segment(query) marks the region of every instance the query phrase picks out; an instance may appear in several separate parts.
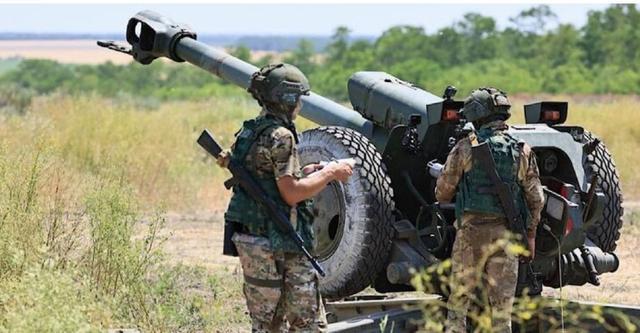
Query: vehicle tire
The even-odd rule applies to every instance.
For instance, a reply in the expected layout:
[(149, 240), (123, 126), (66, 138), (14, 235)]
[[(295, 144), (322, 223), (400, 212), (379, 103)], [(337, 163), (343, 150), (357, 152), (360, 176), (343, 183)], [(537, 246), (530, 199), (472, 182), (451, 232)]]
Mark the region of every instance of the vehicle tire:
[[(623, 199), (620, 184), (619, 176), (612, 157), (605, 145), (600, 141), (594, 149), (587, 157), (585, 165), (585, 170), (589, 178), (594, 172), (597, 176), (597, 188), (603, 192), (605, 197), (602, 222), (587, 229), (587, 237), (590, 239), (605, 252), (610, 252), (616, 249), (616, 243), (620, 236), (620, 229), (623, 224), (623, 209), (622, 205)], [(585, 130), (584, 137), (586, 143), (596, 140), (596, 136)]]
[(390, 181), (380, 155), (366, 137), (351, 129), (339, 127), (321, 127), (303, 132), (298, 147), (301, 163), (303, 165), (336, 159), (353, 158), (357, 161), (353, 174), (346, 183), (332, 182), (314, 198), (314, 223), (315, 241), (314, 252), (326, 272), (326, 277), (320, 279), (320, 289), (323, 296), (328, 299), (337, 299), (360, 292), (372, 283), (385, 264), (390, 250), (392, 232), (393, 192)]

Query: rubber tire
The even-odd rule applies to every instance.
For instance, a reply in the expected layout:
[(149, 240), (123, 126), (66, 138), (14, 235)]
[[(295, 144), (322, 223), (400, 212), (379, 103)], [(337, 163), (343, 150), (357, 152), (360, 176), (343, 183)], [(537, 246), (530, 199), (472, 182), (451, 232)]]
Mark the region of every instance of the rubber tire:
[[(326, 277), (320, 279), (320, 292), (326, 299), (339, 299), (362, 291), (374, 281), (377, 273), (381, 271), (389, 255), (391, 244), (394, 203), (391, 183), (379, 153), (366, 137), (351, 129), (340, 127), (321, 127), (303, 132), (298, 148), (302, 165), (335, 159), (353, 158), (357, 161), (353, 173), (347, 183), (342, 184), (334, 182), (333, 186), (343, 191), (334, 198), (341, 201), (344, 208), (344, 218), (339, 239), (334, 240), (335, 250), (325, 258), (319, 258), (326, 272)], [(315, 220), (314, 225), (321, 222)]]
[[(587, 237), (590, 239), (605, 252), (613, 252), (616, 248), (616, 243), (620, 236), (620, 230), (623, 224), (623, 215), (624, 211), (622, 206), (623, 198), (620, 186), (619, 176), (612, 157), (604, 143), (599, 142), (595, 149), (587, 156), (585, 167), (589, 180), (592, 174), (597, 174), (597, 189), (601, 190), (605, 195), (605, 199), (602, 222), (591, 227), (587, 231)], [(589, 143), (596, 139), (596, 136), (585, 130), (584, 135), (585, 143)]]

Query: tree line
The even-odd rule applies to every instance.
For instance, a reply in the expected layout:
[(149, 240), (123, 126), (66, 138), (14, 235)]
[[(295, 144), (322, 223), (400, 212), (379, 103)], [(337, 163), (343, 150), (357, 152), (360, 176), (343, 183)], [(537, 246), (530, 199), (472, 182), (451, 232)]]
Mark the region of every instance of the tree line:
[(585, 26), (577, 28), (570, 24), (558, 24), (556, 15), (545, 5), (533, 7), (510, 19), (512, 26), (499, 30), (493, 18), (470, 12), (459, 21), (432, 34), (427, 34), (421, 26), (396, 26), (387, 30), (373, 42), (361, 40), (348, 43), (349, 31), (348, 27), (339, 27), (335, 32), (321, 62), (313, 62), (313, 47), (305, 40), (285, 60), (298, 66), (309, 75), (314, 89), (334, 97), (346, 98), (345, 82), (353, 72), (364, 70), (384, 71), (436, 93), (440, 93), (449, 84), (454, 84), (464, 92), (480, 86), (493, 85), (514, 93), (595, 93), (637, 94), (640, 90), (640, 13), (634, 4), (626, 5), (613, 5), (601, 11), (590, 11)]
[[(612, 5), (603, 10), (590, 11), (585, 26), (578, 28), (570, 24), (558, 23), (556, 15), (545, 5), (532, 7), (511, 18), (509, 27), (498, 29), (495, 19), (475, 13), (468, 13), (451, 25), (429, 34), (420, 26), (394, 26), (374, 39), (352, 39), (348, 27), (338, 27), (322, 52), (317, 52), (313, 40), (301, 39), (296, 48), (286, 53), (284, 60), (297, 66), (309, 76), (314, 91), (341, 100), (347, 100), (346, 84), (350, 75), (360, 70), (384, 71), (438, 95), (448, 84), (456, 85), (463, 94), (479, 86), (493, 85), (510, 93), (637, 94), (640, 90), (640, 13), (634, 4)], [(25, 60), (15, 69), (0, 77), (0, 105), (8, 89), (15, 96), (26, 89), (30, 92), (40, 94), (58, 90), (74, 93), (91, 91), (106, 96), (129, 95), (168, 99), (205, 98), (218, 95), (241, 94), (241, 90), (230, 86), (192, 66), (175, 65), (159, 62), (144, 67), (138, 64), (116, 65), (109, 63), (98, 65), (65, 65), (43, 60)], [(231, 50), (232, 54), (247, 61), (251, 55), (250, 50), (240, 45)], [(256, 62), (258, 66), (274, 61), (273, 56), (268, 55)]]

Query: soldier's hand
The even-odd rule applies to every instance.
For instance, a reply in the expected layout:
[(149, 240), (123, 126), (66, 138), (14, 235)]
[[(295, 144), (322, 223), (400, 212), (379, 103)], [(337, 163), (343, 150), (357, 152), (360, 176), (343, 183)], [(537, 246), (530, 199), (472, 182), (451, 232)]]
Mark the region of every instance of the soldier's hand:
[(522, 255), (521, 254), (519, 258), (520, 262), (524, 263), (528, 263), (532, 261), (534, 259), (535, 255), (535, 236), (533, 237), (527, 237), (527, 245), (529, 254), (528, 256)]
[(533, 237), (529, 237), (527, 238), (528, 246), (530, 253), (529, 260), (533, 260), (535, 256), (535, 245), (536, 247), (535, 240), (535, 236)]
[(319, 163), (312, 163), (302, 168), (302, 172), (304, 175), (308, 175), (312, 173), (322, 169), (323, 167), (323, 165)]
[(231, 156), (231, 151), (228, 149), (224, 149), (217, 157), (216, 162), (220, 167), (227, 168), (229, 164)]
[(348, 163), (338, 162), (333, 162), (326, 165), (324, 169), (332, 173), (334, 179), (342, 182), (346, 182), (351, 175), (352, 175), (353, 171), (352, 167)]

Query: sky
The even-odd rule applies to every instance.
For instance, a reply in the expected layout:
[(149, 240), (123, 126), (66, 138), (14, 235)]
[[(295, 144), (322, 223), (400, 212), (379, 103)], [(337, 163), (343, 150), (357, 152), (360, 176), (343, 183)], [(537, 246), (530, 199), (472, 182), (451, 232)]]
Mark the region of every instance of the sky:
[[(140, 10), (148, 9), (156, 11), (181, 23), (188, 23), (198, 34), (277, 35), (330, 35), (338, 25), (348, 26), (354, 35), (377, 36), (390, 27), (398, 24), (422, 26), (428, 33), (432, 33), (461, 19), (465, 13), (474, 12), (495, 18), (500, 29), (510, 25), (509, 18), (515, 16), (521, 11), (531, 7), (536, 4), (474, 4), (197, 4), (110, 4), (0, 4), (0, 32), (53, 33), (124, 33), (127, 20)], [(557, 14), (559, 23), (570, 23), (578, 27), (585, 24), (588, 10), (602, 10), (609, 4), (552, 4), (550, 9)]]

